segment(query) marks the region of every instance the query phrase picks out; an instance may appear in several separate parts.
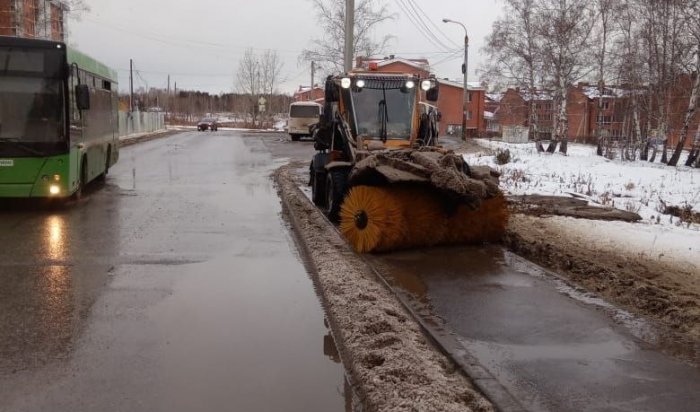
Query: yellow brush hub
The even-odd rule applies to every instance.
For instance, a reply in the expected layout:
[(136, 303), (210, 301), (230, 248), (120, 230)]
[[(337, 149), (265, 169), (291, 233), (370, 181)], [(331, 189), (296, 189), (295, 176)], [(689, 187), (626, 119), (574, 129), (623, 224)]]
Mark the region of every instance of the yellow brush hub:
[(460, 206), (452, 216), (448, 217), (440, 198), (433, 192), (424, 188), (410, 187), (386, 187), (356, 186), (351, 189), (345, 199), (340, 212), (340, 230), (356, 251), (361, 253), (387, 251), (414, 247), (453, 243), (475, 243), (498, 240), (504, 234), (507, 221), (507, 211), (503, 196), (484, 200), (479, 210), (471, 210), (465, 206)]

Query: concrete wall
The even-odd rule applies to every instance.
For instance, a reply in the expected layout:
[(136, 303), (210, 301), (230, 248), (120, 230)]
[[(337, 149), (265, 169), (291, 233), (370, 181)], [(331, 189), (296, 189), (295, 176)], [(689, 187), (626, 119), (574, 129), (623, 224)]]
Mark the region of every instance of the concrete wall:
[(165, 114), (161, 112), (125, 112), (119, 111), (119, 136), (125, 136), (135, 134), (157, 132), (155, 131), (165, 130)]

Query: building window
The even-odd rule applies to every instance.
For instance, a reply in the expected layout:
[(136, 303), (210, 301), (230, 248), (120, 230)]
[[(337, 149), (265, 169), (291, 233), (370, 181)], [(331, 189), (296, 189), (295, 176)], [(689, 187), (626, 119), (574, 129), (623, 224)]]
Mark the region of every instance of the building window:
[(612, 122), (612, 116), (610, 116), (598, 115), (598, 123), (603, 124), (611, 124)]
[(472, 111), (467, 111), (466, 120), (472, 120)]
[(603, 101), (601, 104), (601, 108), (604, 110), (608, 110), (609, 108), (609, 102), (607, 101)]

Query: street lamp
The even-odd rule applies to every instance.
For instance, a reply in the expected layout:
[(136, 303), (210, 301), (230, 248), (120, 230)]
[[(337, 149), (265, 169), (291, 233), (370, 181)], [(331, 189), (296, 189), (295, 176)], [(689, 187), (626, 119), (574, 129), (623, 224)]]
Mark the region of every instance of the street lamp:
[(466, 125), (468, 105), (468, 86), (467, 82), (468, 70), (468, 35), (466, 26), (463, 23), (446, 18), (444, 18), (441, 20), (445, 23), (452, 23), (459, 24), (463, 28), (465, 32), (464, 43), (464, 60), (462, 68), (463, 76), (463, 105), (462, 128), (462, 140), (466, 140)]

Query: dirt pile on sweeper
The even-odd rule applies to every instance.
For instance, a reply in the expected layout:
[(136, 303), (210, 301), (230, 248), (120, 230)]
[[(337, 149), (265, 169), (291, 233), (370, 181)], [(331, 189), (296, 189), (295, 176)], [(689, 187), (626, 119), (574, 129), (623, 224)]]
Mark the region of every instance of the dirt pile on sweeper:
[(310, 167), (310, 182), (313, 202), (325, 211), (331, 221), (339, 222), (341, 231), (357, 252), (387, 251), (406, 248), (455, 243), (475, 243), (498, 240), (504, 233), (508, 217), (505, 199), (498, 187), (498, 175), (488, 167), (469, 167), (461, 157), (438, 146), (438, 109), (429, 103), (437, 101), (438, 85), (435, 79), (420, 79), (412, 75), (361, 71), (338, 77), (330, 77), (326, 80), (324, 114), (313, 133), (316, 151)]

